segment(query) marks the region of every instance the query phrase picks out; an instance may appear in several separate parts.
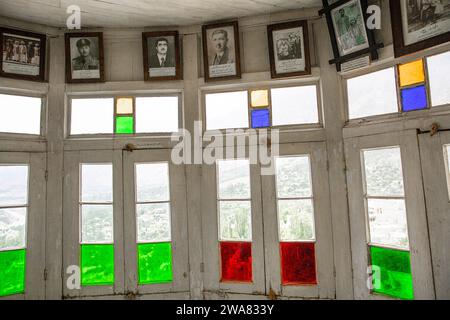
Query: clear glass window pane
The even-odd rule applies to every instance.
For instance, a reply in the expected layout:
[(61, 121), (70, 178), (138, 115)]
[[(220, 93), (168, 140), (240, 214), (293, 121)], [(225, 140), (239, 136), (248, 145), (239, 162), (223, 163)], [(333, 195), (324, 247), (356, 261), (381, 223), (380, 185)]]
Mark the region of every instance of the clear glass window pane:
[(251, 197), (250, 182), (250, 168), (248, 160), (217, 160), (218, 180), (218, 193), (219, 199), (248, 199)]
[(113, 243), (113, 205), (82, 205), (81, 209), (82, 213), (81, 222), (82, 232), (82, 236), (81, 240), (83, 244), (96, 243)]
[(304, 156), (300, 157), (284, 157), (276, 158), (276, 170), (277, 192), (278, 198), (297, 198), (312, 197), (312, 188), (311, 179), (310, 162), (308, 156)]
[(136, 164), (136, 194), (137, 202), (147, 202), (168, 201), (170, 200), (169, 179), (169, 167), (167, 163), (151, 163), (147, 164)]
[(21, 96), (0, 94), (0, 132), (8, 133), (27, 134), (40, 135), (41, 121), (41, 112), (42, 100), (41, 98)]
[(399, 200), (395, 199), (368, 199), (368, 209), (370, 233), (370, 243), (373, 244), (393, 246), (408, 249), (409, 247), (405, 201), (402, 199)]
[(0, 209), (0, 250), (15, 249), (26, 248), (26, 226), (27, 208), (6, 208), (4, 209)]
[(317, 86), (300, 86), (302, 87), (279, 88), (271, 90), (272, 102), (272, 125), (276, 126), (302, 124), (314, 124), (319, 123), (317, 95)]
[(146, 243), (167, 242), (171, 241), (171, 230), (170, 207), (170, 203), (156, 203), (152, 204), (139, 204), (136, 206), (137, 216), (137, 239), (138, 243)]
[(349, 119), (355, 119), (378, 115), (393, 113), (398, 113), (397, 87), (396, 83), (395, 70), (394, 68), (389, 68), (380, 71), (357, 77), (347, 80), (348, 105)]
[(164, 133), (179, 132), (179, 104), (178, 97), (144, 97), (140, 98), (136, 98), (136, 133)]
[(278, 200), (278, 210), (279, 232), (280, 241), (311, 241), (315, 240), (314, 219), (314, 212), (312, 199), (307, 199), (303, 200)]
[(28, 201), (28, 166), (25, 165), (21, 166), (0, 166), (0, 207), (5, 206), (10, 206), (27, 205)]
[(252, 241), (251, 218), (251, 201), (219, 201), (219, 217), (220, 215), (219, 224), (219, 241)]
[(448, 76), (450, 73), (450, 51), (445, 53), (433, 56), (427, 58), (427, 63), (429, 79), (431, 96), (432, 106), (439, 106), (443, 105), (450, 104), (450, 92), (448, 82)]
[(247, 91), (240, 91), (238, 92), (233, 92), (209, 94), (205, 94), (206, 112), (206, 126), (207, 130), (229, 129), (236, 128), (249, 128), (248, 103), (248, 96)]
[(113, 169), (112, 164), (83, 164), (81, 167), (81, 202), (91, 202), (98, 203), (113, 202)]
[(94, 99), (71, 99), (71, 126), (70, 131), (71, 135), (90, 134), (112, 134), (114, 125), (114, 98), (96, 98)]
[(394, 147), (396, 148), (377, 149), (364, 151), (364, 162), (366, 186), (368, 196), (404, 196), (403, 174), (400, 148)]

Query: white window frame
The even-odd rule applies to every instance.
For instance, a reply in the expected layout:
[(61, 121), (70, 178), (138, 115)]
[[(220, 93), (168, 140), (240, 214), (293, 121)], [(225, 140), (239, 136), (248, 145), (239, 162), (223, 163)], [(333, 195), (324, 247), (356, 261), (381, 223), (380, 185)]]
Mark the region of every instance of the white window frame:
[[(111, 295), (116, 294), (124, 294), (124, 268), (123, 233), (123, 216), (122, 211), (123, 207), (122, 162), (122, 150), (114, 151), (72, 151), (64, 153), (64, 187), (63, 220), (63, 297), (68, 298), (74, 298)], [(79, 266), (81, 269), (80, 252), (80, 247), (81, 243), (80, 234), (80, 164), (95, 164), (100, 164), (111, 163), (113, 167), (113, 212), (114, 256), (114, 269), (115, 273), (113, 286), (89, 286), (78, 289), (71, 290), (66, 286), (69, 275), (65, 272), (69, 266)]]
[(410, 245), (411, 267), (413, 280), (414, 298), (418, 300), (423, 299), (434, 299), (434, 286), (432, 276), (432, 270), (425, 204), (422, 181), (420, 162), (420, 156), (417, 141), (417, 135), (415, 130), (406, 130), (401, 132), (380, 134), (345, 139), (345, 151), (347, 167), (347, 178), (351, 235), (353, 274), (353, 280), (355, 299), (385, 300), (394, 299), (389, 297), (370, 292), (367, 286), (369, 261), (368, 249), (369, 247), (368, 228), (363, 181), (363, 169), (361, 159), (361, 150), (372, 149), (399, 146), (401, 150), (405, 193), (409, 241)]
[(312, 143), (280, 144), (280, 157), (309, 156), (310, 162), (315, 228), (315, 241), (297, 241), (301, 243), (315, 243), (316, 271), (317, 285), (281, 285), (281, 267), (278, 213), (277, 205), (276, 176), (262, 176), (264, 228), (264, 238), (266, 269), (266, 291), (274, 290), (276, 294), (286, 297), (316, 298), (325, 299), (334, 299), (336, 295), (334, 269), (334, 263), (333, 248), (331, 208), (327, 161), (327, 150), (325, 142), (310, 142)]
[[(202, 165), (202, 224), (203, 236), (204, 270), (203, 277), (205, 294), (223, 292), (233, 294), (265, 294), (265, 277), (263, 231), (262, 213), (261, 184), (261, 173), (259, 165), (250, 164), (250, 177), (252, 225), (252, 267), (253, 283), (239, 283), (221, 282), (221, 267), (218, 213), (216, 163)], [(224, 155), (231, 151), (231, 149), (223, 148)]]
[(45, 237), (46, 189), (46, 153), (0, 152), (0, 165), (28, 165), (29, 170), (28, 175), (28, 199), (26, 229), (26, 262), (25, 285), (25, 293), (8, 296), (4, 297), (0, 297), (0, 300), (40, 300), (45, 299), (45, 245), (46, 241)]
[(67, 104), (66, 109), (65, 140), (71, 140), (88, 139), (92, 138), (124, 140), (124, 139), (137, 138), (159, 138), (170, 139), (172, 132), (160, 133), (145, 133), (123, 134), (108, 133), (94, 134), (81, 134), (71, 135), (71, 128), (72, 100), (77, 99), (111, 98), (114, 100), (113, 107), (113, 116), (111, 120), (114, 128), (115, 118), (116, 114), (115, 109), (116, 98), (126, 97), (127, 98), (163, 97), (178, 97), (178, 119), (179, 131), (173, 134), (181, 134), (181, 132), (184, 128), (184, 92), (181, 90), (171, 90), (173, 91), (149, 92), (135, 92), (131, 91), (123, 92), (91, 93), (68, 93), (66, 96), (66, 102)]
[(423, 175), (424, 189), (427, 206), (427, 212), (431, 253), (433, 257), (433, 274), (436, 293), (436, 299), (442, 300), (446, 300), (450, 299), (450, 253), (446, 244), (450, 243), (449, 221), (450, 204), (449, 195), (450, 187), (447, 182), (446, 169), (447, 166), (446, 155), (443, 155), (443, 148), (450, 143), (450, 132), (446, 131), (442, 131), (432, 137), (429, 132), (425, 132), (419, 135), (419, 139), (420, 155)]
[[(131, 152), (124, 152), (123, 158), (124, 182), (124, 218), (125, 264), (125, 291), (129, 293), (144, 295), (157, 294), (170, 294), (174, 297), (179, 297), (180, 293), (183, 298), (189, 297), (189, 276), (188, 231), (185, 172), (185, 165), (176, 165), (171, 162), (171, 150), (167, 149), (162, 150), (139, 150)], [(171, 236), (172, 252), (172, 273), (173, 279), (171, 283), (138, 285), (137, 257), (137, 238), (136, 215), (136, 199), (135, 164), (158, 163), (164, 163), (168, 163), (169, 171)]]
[[(432, 106), (430, 86), (429, 75), (427, 64), (427, 58), (436, 55), (450, 51), (450, 46), (442, 46), (444, 47), (430, 49), (425, 51), (402, 57), (386, 62), (381, 62), (369, 67), (341, 74), (342, 78), (342, 88), (344, 103), (344, 112), (346, 124), (346, 127), (352, 127), (367, 123), (383, 123), (397, 120), (418, 119), (431, 115), (450, 114), (450, 103), (445, 105), (436, 106)], [(351, 119), (349, 117), (347, 86), (347, 81), (350, 79), (383, 70), (393, 67), (395, 71), (397, 98), (397, 112), (379, 115), (375, 115), (366, 117)], [(405, 112), (402, 111), (401, 90), (399, 84), (398, 65), (413, 62), (422, 58), (424, 62), (425, 83), (427, 94), (428, 108), (420, 110)]]
[[(271, 126), (267, 128), (278, 129), (285, 131), (297, 130), (320, 129), (324, 127), (324, 121), (322, 108), (321, 85), (319, 77), (314, 77), (313, 79), (309, 78), (302, 81), (296, 80), (295, 82), (291, 81), (288, 81), (283, 84), (283, 80), (275, 82), (271, 81), (262, 83), (250, 84), (243, 84), (231, 86), (207, 87), (200, 88), (201, 96), (201, 106), (200, 110), (201, 118), (203, 123), (202, 128), (202, 132), (220, 131), (224, 134), (227, 129), (215, 130), (207, 130), (206, 123), (206, 94), (224, 93), (240, 91), (247, 91), (248, 103), (247, 108), (249, 128), (231, 128), (231, 130), (236, 129), (249, 129), (258, 130), (258, 128), (253, 129), (252, 126), (251, 111), (254, 110), (267, 108), (270, 112), (270, 116)], [(312, 86), (316, 86), (317, 96), (317, 101), (318, 123), (312, 124), (300, 124), (292, 125), (272, 126), (272, 110), (271, 89), (311, 86)], [(269, 90), (269, 106), (265, 107), (251, 108), (251, 92), (256, 90)]]

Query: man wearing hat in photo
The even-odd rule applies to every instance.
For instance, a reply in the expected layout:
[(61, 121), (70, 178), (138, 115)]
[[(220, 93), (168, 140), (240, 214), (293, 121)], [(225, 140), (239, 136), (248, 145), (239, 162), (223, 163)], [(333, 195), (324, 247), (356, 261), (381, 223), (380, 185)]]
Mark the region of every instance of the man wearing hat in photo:
[(72, 60), (72, 66), (74, 71), (87, 70), (99, 70), (99, 60), (91, 54), (91, 42), (87, 39), (79, 39), (76, 44), (80, 56)]

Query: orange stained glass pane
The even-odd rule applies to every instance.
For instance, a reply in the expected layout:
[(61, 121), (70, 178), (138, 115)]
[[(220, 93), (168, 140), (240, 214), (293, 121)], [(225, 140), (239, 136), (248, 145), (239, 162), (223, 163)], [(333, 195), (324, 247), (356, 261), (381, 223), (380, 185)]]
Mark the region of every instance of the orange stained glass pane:
[(117, 99), (116, 112), (118, 114), (133, 114), (133, 98), (119, 98)]
[(415, 61), (404, 64), (399, 65), (399, 69), (400, 85), (402, 87), (415, 84), (425, 82), (424, 66), (423, 61), (421, 58), (420, 60)]
[(256, 91), (251, 91), (251, 106), (254, 107), (265, 107), (269, 106), (269, 95), (268, 90), (254, 90)]

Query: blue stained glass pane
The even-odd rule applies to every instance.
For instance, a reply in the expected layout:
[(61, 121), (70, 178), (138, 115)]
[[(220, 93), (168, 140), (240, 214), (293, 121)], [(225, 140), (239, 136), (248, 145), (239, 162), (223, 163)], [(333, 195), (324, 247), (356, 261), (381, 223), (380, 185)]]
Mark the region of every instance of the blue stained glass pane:
[(252, 128), (262, 128), (269, 127), (270, 125), (270, 114), (268, 109), (258, 109), (256, 110), (252, 110)]
[(418, 86), (418, 87), (403, 89), (401, 91), (403, 110), (405, 112), (426, 109), (427, 107), (427, 95), (425, 86)]

